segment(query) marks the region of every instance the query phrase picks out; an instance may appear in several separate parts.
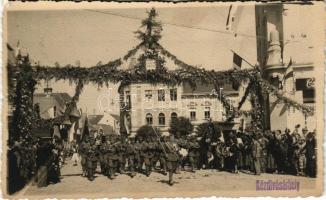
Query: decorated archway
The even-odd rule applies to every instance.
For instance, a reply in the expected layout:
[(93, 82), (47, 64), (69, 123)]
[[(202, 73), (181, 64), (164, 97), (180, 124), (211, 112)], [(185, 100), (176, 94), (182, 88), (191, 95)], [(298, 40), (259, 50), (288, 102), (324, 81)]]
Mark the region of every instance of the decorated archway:
[[(35, 85), (37, 80), (68, 80), (76, 85), (75, 93), (66, 110), (67, 115), (70, 113), (77, 102), (85, 84), (94, 83), (101, 87), (110, 83), (120, 83), (120, 88), (124, 87), (135, 82), (143, 82), (152, 84), (179, 85), (187, 81), (192, 87), (196, 88), (196, 83), (213, 84), (216, 91), (225, 83), (232, 83), (239, 84), (244, 81), (250, 82), (237, 106), (232, 105), (229, 100), (223, 92), (217, 92), (214, 94), (229, 113), (227, 121), (241, 115), (250, 115), (255, 127), (259, 129), (263, 129), (263, 117), (264, 109), (262, 105), (263, 101), (263, 92), (273, 95), (288, 106), (293, 107), (301, 111), (306, 115), (312, 115), (314, 112), (314, 108), (299, 103), (287, 97), (271, 84), (262, 78), (259, 65), (252, 69), (236, 70), (234, 69), (223, 71), (208, 70), (185, 63), (172, 53), (165, 49), (160, 43), (162, 27), (161, 23), (156, 20), (157, 14), (156, 9), (151, 9), (148, 13), (148, 17), (141, 22), (141, 30), (136, 31), (136, 36), (141, 42), (120, 58), (109, 62), (105, 64), (100, 64), (88, 68), (70, 65), (64, 66), (31, 66), (28, 56), (17, 58), (18, 62), (12, 64), (8, 63), (9, 91), (9, 99), (12, 103), (13, 111), (12, 123), (17, 125), (14, 131), (18, 135), (31, 133), (32, 127), (37, 117), (34, 112), (32, 99)], [(123, 70), (119, 68), (122, 64), (137, 53), (141, 48), (144, 51), (138, 58), (134, 69)], [(171, 71), (165, 68), (165, 59), (171, 59), (179, 68)], [(241, 110), (243, 104), (248, 98), (252, 105), (252, 110), (246, 111)], [(155, 68), (147, 70), (145, 66), (148, 59), (155, 61)]]

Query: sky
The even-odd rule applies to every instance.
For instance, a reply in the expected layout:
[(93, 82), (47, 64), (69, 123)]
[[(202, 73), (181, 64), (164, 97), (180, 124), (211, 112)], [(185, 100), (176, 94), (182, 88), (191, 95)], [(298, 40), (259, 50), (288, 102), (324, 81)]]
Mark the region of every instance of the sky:
[[(41, 65), (48, 65), (53, 66), (56, 61), (62, 66), (69, 64), (76, 64), (77, 60), (83, 67), (95, 66), (100, 60), (103, 64), (123, 56), (133, 47), (140, 43), (135, 37), (134, 32), (139, 29), (141, 19), (146, 18), (146, 8), (130, 8), (126, 9), (84, 10), (27, 11), (9, 11), (8, 16), (8, 42), (14, 47), (19, 39), (21, 48), (28, 53), (33, 61), (39, 61)], [(256, 63), (255, 15), (253, 6), (245, 6), (242, 13), (238, 28), (238, 34), (236, 38), (233, 33), (225, 34), (226, 23), (229, 6), (213, 6), (209, 7), (156, 8), (159, 15), (157, 19), (163, 23), (161, 45), (186, 63), (203, 67), (207, 69), (224, 70), (232, 68), (232, 50), (238, 53), (252, 64)], [(103, 113), (103, 107), (115, 108), (119, 105), (115, 103), (117, 85), (111, 84), (112, 89), (104, 88), (99, 89), (96, 85), (89, 85), (84, 87), (78, 106), (90, 113)], [(55, 83), (49, 83), (55, 92), (66, 92), (73, 96), (75, 87), (67, 82), (60, 81)], [(40, 83), (36, 92), (43, 92), (44, 84)], [(173, 64), (168, 60), (167, 65)], [(98, 106), (101, 101), (103, 106)]]

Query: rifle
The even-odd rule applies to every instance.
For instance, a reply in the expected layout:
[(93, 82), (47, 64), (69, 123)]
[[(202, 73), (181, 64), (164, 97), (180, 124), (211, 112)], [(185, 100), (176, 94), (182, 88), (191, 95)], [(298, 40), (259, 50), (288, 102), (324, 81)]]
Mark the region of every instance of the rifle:
[(157, 138), (159, 143), (162, 147), (163, 151), (165, 155), (166, 157), (167, 155), (167, 154), (163, 144), (162, 144), (158, 135), (154, 128), (151, 126)]

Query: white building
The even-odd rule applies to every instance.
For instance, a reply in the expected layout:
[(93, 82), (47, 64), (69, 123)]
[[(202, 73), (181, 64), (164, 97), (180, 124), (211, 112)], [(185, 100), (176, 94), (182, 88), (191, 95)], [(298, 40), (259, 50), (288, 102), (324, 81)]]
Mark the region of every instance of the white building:
[[(185, 84), (173, 87), (161, 84), (153, 85), (146, 83), (134, 83), (124, 88), (121, 94), (122, 99), (124, 103), (122, 109), (123, 123), (129, 135), (134, 135), (139, 128), (144, 125), (151, 125), (160, 129), (164, 133), (168, 133), (170, 123), (173, 118), (182, 117), (189, 118), (193, 125), (195, 126), (210, 120), (222, 122), (227, 119), (227, 115), (226, 111), (214, 93), (216, 92), (212, 85), (205, 85), (197, 84), (196, 89), (191, 88), (189, 84)], [(223, 91), (230, 99), (232, 104), (237, 105), (236, 102), (238, 102), (242, 96), (246, 87), (244, 86), (237, 87), (237, 90), (233, 89), (231, 85), (223, 85)], [(240, 119), (236, 119), (238, 125)]]
[[(255, 8), (256, 23), (257, 53), (257, 60), (262, 68), (264, 78), (281, 90), (279, 91), (289, 98), (306, 105), (315, 106), (314, 71), (314, 65), (312, 61), (313, 57), (312, 30), (305, 28), (310, 26), (309, 18), (301, 13), (308, 13), (303, 9), (310, 9), (306, 6), (281, 4), (258, 4)], [(170, 121), (175, 117), (183, 116), (189, 118), (195, 126), (196, 125), (204, 122), (210, 118), (214, 121), (224, 121), (226, 118), (226, 112), (219, 100), (211, 95), (213, 87), (209, 86), (201, 86), (192, 92), (187, 85), (174, 87), (170, 87), (160, 84), (154, 86), (146, 83), (134, 83), (124, 88), (120, 95), (124, 102), (123, 106), (127, 111), (121, 113), (125, 125), (129, 134), (135, 134), (138, 128), (144, 125), (149, 124), (158, 127), (164, 132), (168, 131)], [(273, 130), (289, 128), (293, 131), (295, 124), (300, 124), (311, 130), (316, 129), (316, 121), (315, 116), (306, 116), (300, 111), (290, 107), (279, 101), (275, 96), (268, 94), (264, 94), (265, 104), (265, 110), (264, 123), (266, 128)], [(223, 86), (224, 91), (233, 102), (233, 106), (237, 107), (238, 103), (242, 97), (246, 87), (246, 82), (235, 90), (229, 86)], [(249, 120), (235, 119), (236, 124), (235, 129), (240, 125), (244, 126)], [(251, 106), (248, 99), (242, 107), (243, 110), (250, 110)], [(300, 21), (300, 23), (294, 23), (294, 21)], [(241, 55), (243, 52), (236, 52)], [(292, 65), (289, 65), (291, 59)]]

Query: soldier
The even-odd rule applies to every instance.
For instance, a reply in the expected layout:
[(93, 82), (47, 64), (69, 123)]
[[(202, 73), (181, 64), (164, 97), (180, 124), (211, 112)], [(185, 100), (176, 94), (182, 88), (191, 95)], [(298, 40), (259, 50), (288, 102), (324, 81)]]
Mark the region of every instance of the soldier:
[(108, 151), (107, 155), (108, 163), (108, 178), (112, 179), (110, 180), (114, 179), (115, 173), (115, 171), (118, 165), (118, 158), (119, 160), (118, 151), (118, 146), (117, 148), (118, 143), (117, 143), (115, 138), (113, 137), (112, 136), (111, 141), (107, 139), (108, 145)]
[(134, 144), (135, 142), (135, 138), (129, 138), (129, 139), (126, 145), (126, 153), (128, 160), (128, 166), (130, 173), (130, 174), (132, 178), (136, 175), (135, 172), (135, 166), (136, 152), (137, 154), (136, 149)]
[(159, 157), (160, 165), (161, 171), (162, 169), (162, 174), (165, 175), (167, 174), (166, 160), (165, 155), (165, 151), (164, 147), (162, 143), (163, 142), (163, 138), (160, 138), (160, 141), (158, 141), (157, 146), (157, 150)]
[(101, 172), (103, 175), (107, 175), (108, 171), (107, 173), (107, 161), (108, 145), (107, 140), (105, 136), (103, 135), (101, 139), (101, 142), (98, 148), (99, 148), (99, 160), (100, 162)]
[(118, 161), (119, 168), (118, 166), (119, 172), (120, 174), (124, 174), (125, 173), (126, 157), (126, 139), (122, 138), (120, 138), (120, 142), (117, 147), (118, 147), (118, 154), (119, 158), (118, 160), (119, 162)]
[(142, 170), (142, 166), (143, 162), (142, 164), (141, 153), (141, 145), (142, 139), (140, 136), (138, 139), (137, 137), (134, 144), (135, 152), (135, 164), (134, 162), (135, 169), (139, 172), (143, 171)]
[(148, 137), (146, 141), (144, 140), (141, 144), (141, 163), (144, 163), (145, 165), (145, 175), (148, 176), (150, 175), (152, 168), (152, 162), (151, 164), (153, 154), (152, 149), (152, 145), (150, 143), (150, 138)]
[(97, 165), (97, 147), (94, 139), (91, 139), (90, 141), (90, 145), (88, 149), (87, 150), (86, 160), (87, 162), (87, 174), (88, 180), (92, 181), (94, 180), (94, 176)]
[(87, 151), (90, 147), (89, 138), (87, 137), (86, 136), (84, 140), (81, 144), (81, 146), (79, 150), (79, 153), (81, 157), (82, 172), (82, 176), (85, 177), (87, 176), (87, 162), (86, 164)]
[(172, 143), (171, 138), (165, 137), (164, 138), (164, 149), (167, 168), (169, 175), (169, 180), (168, 182), (171, 187), (174, 184), (173, 179), (173, 173), (176, 173), (177, 167), (178, 167), (179, 157), (177, 150), (177, 146), (176, 145)]
[(197, 157), (200, 145), (199, 147), (199, 145), (197, 141), (196, 142), (196, 137), (190, 137), (190, 141), (188, 143), (188, 158), (191, 169), (191, 170), (189, 171), (194, 172), (196, 171), (194, 170), (197, 164)]

